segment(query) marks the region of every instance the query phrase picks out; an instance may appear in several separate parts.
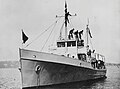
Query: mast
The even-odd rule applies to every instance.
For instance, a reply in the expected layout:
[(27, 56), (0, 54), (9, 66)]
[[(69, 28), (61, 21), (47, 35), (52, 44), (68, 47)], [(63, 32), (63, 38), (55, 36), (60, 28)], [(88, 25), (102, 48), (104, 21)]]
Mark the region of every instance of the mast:
[[(67, 45), (67, 39), (68, 41), (67, 36), (68, 36), (67, 31), (67, 26), (69, 22), (69, 18), (67, 17), (72, 16), (76, 16), (76, 13), (75, 15), (71, 15), (67, 10), (67, 4), (65, 0), (65, 8), (64, 12), (65, 10), (65, 15), (63, 16), (57, 16), (56, 14), (56, 17), (64, 17), (65, 21), (64, 24), (65, 22), (65, 52), (66, 54), (68, 50)], [(60, 31), (60, 41), (61, 39), (61, 35), (62, 33)]]
[(67, 4), (65, 0), (65, 52), (66, 54), (68, 50), (67, 47), (67, 27), (68, 15), (69, 13), (67, 11)]
[(65, 0), (65, 41), (67, 41), (67, 27), (68, 15), (67, 8), (67, 4)]
[(87, 34), (87, 48), (89, 45), (88, 33), (89, 29), (87, 24), (86, 32)]
[(89, 47), (89, 27), (88, 29), (89, 24), (89, 20), (88, 18), (88, 23), (86, 29), (87, 41), (87, 46), (86, 47), (88, 53)]
[[(90, 30), (88, 26), (89, 26), (89, 20), (88, 18), (88, 23), (86, 28), (86, 32), (87, 34), (86, 33), (87, 37), (87, 43), (86, 41), (87, 45), (87, 53), (89, 49), (89, 37), (92, 38), (92, 36)], [(92, 44), (91, 43), (91, 45), (92, 45)]]

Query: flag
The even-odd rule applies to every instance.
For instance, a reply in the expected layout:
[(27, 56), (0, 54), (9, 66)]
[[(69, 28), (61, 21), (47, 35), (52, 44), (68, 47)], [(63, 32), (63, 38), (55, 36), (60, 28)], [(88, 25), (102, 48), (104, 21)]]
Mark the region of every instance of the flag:
[(67, 14), (67, 4), (65, 0), (65, 14)]
[(25, 34), (23, 30), (22, 31), (22, 39), (24, 44), (28, 39), (28, 38)]
[(67, 8), (67, 4), (65, 0), (65, 8)]
[(92, 39), (92, 36), (89, 28), (89, 34)]
[(92, 39), (92, 37), (89, 27), (88, 29), (88, 24), (86, 29), (87, 31), (87, 35), (89, 32), (89, 35)]

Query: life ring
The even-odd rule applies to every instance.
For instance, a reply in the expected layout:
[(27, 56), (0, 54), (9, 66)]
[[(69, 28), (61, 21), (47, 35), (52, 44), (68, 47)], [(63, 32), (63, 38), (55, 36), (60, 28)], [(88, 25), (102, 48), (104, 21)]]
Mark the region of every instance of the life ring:
[(38, 65), (35, 67), (35, 71), (38, 75), (39, 74), (41, 69), (40, 65)]

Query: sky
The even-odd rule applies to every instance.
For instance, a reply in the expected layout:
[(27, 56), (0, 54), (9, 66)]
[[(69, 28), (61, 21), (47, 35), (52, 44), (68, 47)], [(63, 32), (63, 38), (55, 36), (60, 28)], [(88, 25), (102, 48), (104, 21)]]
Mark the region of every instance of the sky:
[[(23, 29), (26, 34), (29, 38), (28, 43), (32, 41), (40, 34), (52, 24), (56, 20), (55, 16), (58, 15), (64, 15), (64, 6), (65, 0), (0, 0), (0, 61), (7, 60), (19, 60), (19, 48), (22, 47), (21, 33), (21, 29)], [(75, 14), (76, 12), (77, 16), (70, 19), (74, 22), (73, 25), (76, 29), (85, 29), (86, 27), (87, 22), (87, 18), (89, 18), (89, 27), (91, 30), (93, 38), (92, 39), (93, 45), (96, 50), (96, 52), (103, 54), (106, 58), (106, 62), (116, 63), (120, 63), (120, 0), (66, 0), (68, 5), (68, 9), (71, 14)], [(28, 46), (29, 49), (40, 50), (42, 46), (40, 44), (44, 44), (47, 34), (44, 35), (46, 36), (42, 36), (38, 39), (29, 47)], [(53, 33), (57, 34), (57, 30)]]

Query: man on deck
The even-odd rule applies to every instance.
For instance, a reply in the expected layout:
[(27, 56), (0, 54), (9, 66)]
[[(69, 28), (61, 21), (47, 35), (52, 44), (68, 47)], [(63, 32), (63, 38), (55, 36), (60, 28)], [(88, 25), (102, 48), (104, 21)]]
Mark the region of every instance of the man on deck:
[(71, 16), (71, 13), (70, 15), (68, 11), (66, 14), (65, 12), (65, 20), (69, 23), (68, 15), (69, 16)]
[(78, 38), (78, 30), (74, 32), (76, 40), (80, 40)]
[(73, 38), (73, 34), (74, 28), (70, 30), (69, 33), (70, 38), (69, 39)]
[(83, 35), (83, 30), (79, 32), (78, 31), (79, 37), (81, 40), (81, 35)]

